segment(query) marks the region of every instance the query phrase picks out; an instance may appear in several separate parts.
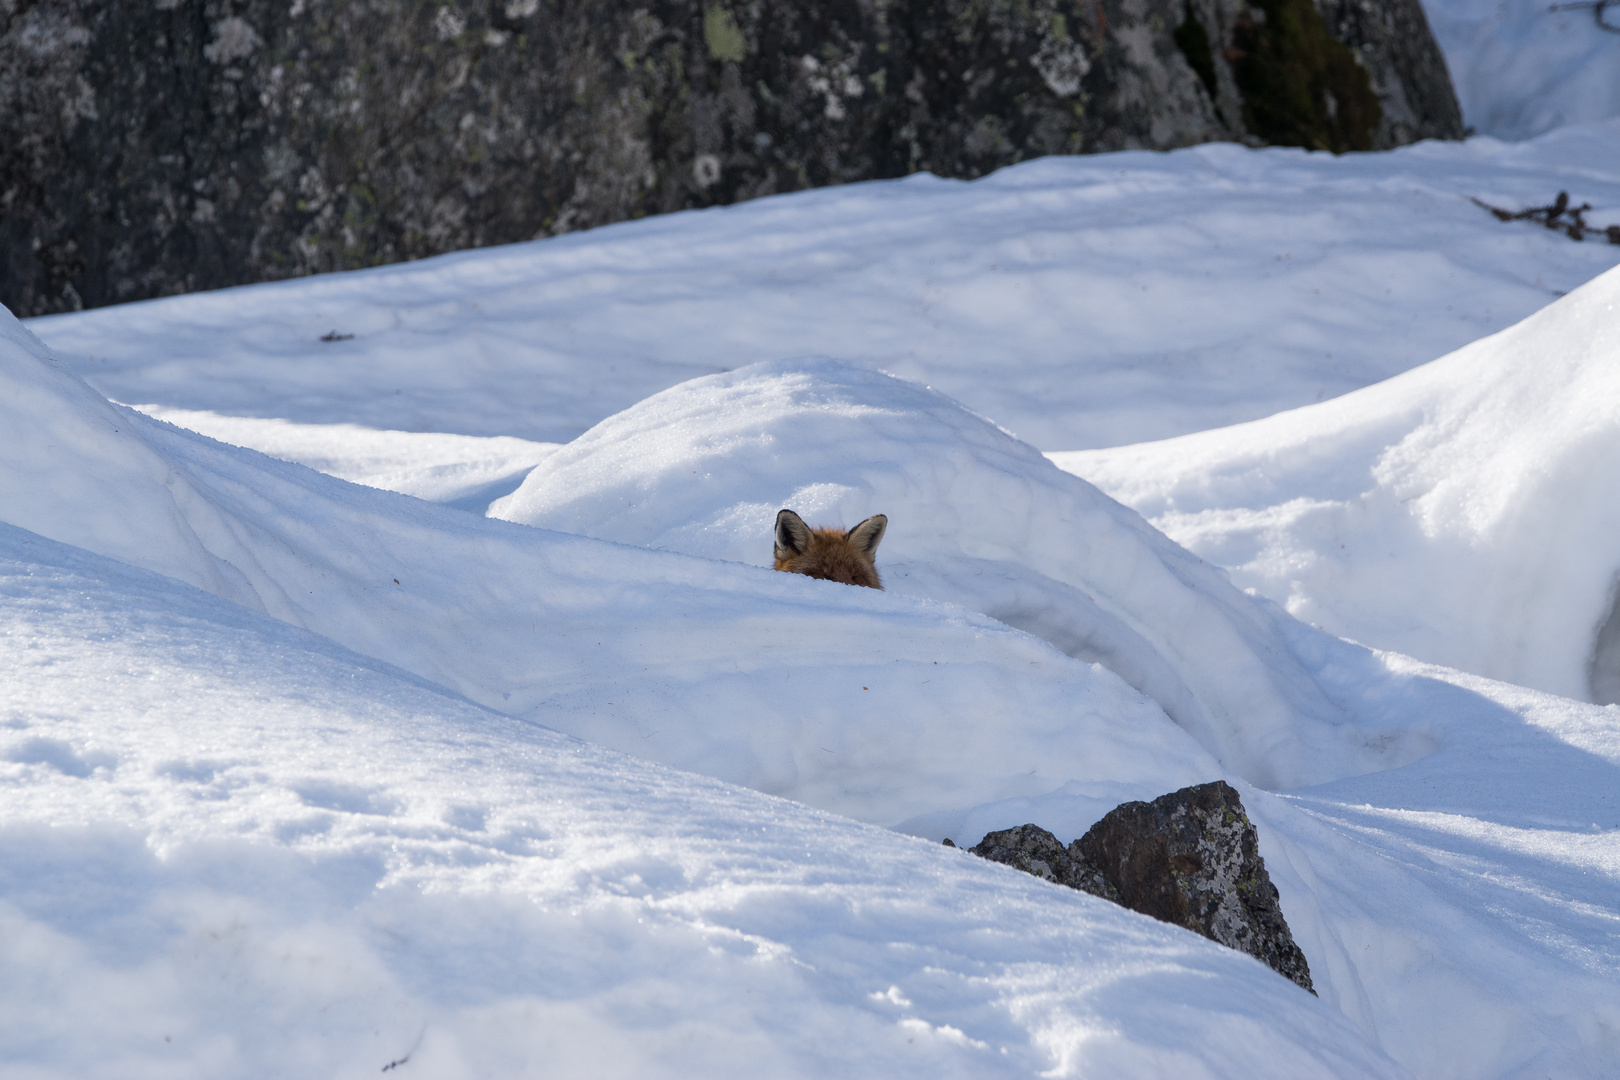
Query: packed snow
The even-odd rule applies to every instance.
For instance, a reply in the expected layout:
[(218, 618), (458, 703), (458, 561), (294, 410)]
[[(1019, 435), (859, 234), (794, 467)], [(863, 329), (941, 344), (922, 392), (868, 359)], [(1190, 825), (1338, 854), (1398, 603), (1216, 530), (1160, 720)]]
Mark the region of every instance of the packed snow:
[[(1508, 145), (1489, 138), (1343, 158), (1226, 146), (1033, 162), (968, 185), (925, 178), (818, 191), (400, 266), (0, 325), (0, 780), (6, 1072), (30, 1076), (520, 1075), (1585, 1077), (1620, 1058), (1620, 707), (1585, 703), (1620, 560), (1611, 506), (1619, 249), (1493, 218), (1467, 199), (1530, 206), (1563, 189), (1620, 222), (1620, 120)], [(1071, 839), (1117, 804), (1220, 777), (1238, 787), (1321, 998), (1204, 939), (939, 845), (1030, 821)], [(823, 525), (888, 514), (881, 593), (771, 571), (771, 518), (784, 505)]]

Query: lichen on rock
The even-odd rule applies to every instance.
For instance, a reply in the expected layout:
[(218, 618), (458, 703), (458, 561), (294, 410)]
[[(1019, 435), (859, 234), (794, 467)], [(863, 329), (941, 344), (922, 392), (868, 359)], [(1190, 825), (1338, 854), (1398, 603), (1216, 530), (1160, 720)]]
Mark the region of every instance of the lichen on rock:
[[(530, 0), (188, 0), (184, 3), (41, 0), (0, 7), (0, 300), (21, 316), (376, 264), (556, 234), (651, 214), (736, 202), (778, 192), (927, 171), (968, 180), (1040, 155), (1180, 146), (1216, 139), (1304, 140), (1243, 127), (1246, 106), (1228, 57), (1251, 9), (1245, 0), (904, 0), (879, 4), (673, 1), (654, 6), (615, 0), (580, 6)], [(1383, 110), (1372, 145), (1462, 132), (1450, 86), (1416, 0), (1322, 0), (1318, 41), (1343, 40)], [(1330, 87), (1336, 116), (1361, 99)], [(1188, 30), (1204, 27), (1209, 64)]]
[(1128, 802), (1114, 809), (1066, 848), (1049, 832), (1031, 824), (988, 834), (971, 852), (1054, 882), (1085, 891), (1253, 956), (1314, 994), (1308, 965), (1282, 914), (1277, 893), (1258, 851), (1258, 838), (1236, 791), (1223, 781), (1184, 788), (1149, 802)]

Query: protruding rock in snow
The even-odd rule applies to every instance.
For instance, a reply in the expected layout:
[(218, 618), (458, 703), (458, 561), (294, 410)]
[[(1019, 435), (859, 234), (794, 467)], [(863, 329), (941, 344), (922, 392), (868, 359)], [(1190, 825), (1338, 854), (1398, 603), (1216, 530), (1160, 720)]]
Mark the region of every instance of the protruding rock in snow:
[(1258, 838), (1235, 790), (1223, 780), (1182, 789), (1149, 802), (1129, 802), (1117, 807), (1066, 848), (1049, 832), (1032, 824), (987, 834), (971, 853), (1097, 896), (1186, 929), (1253, 956), (1307, 990), (1315, 994), (1306, 959), (1295, 942), (1278, 903), (1278, 893), (1258, 852)]
[(975, 855), (1010, 866), (1046, 880), (1080, 890), (1123, 905), (1120, 893), (1084, 856), (1071, 848), (1065, 848), (1054, 834), (1032, 823), (1010, 829), (989, 833), (970, 851)]
[(1070, 846), (1070, 857), (1077, 864), (1091, 867), (1118, 892), (1120, 902), (1131, 909), (1183, 927), (1253, 956), (1314, 994), (1306, 959), (1294, 940), (1278, 903), (1278, 893), (1258, 852), (1258, 838), (1236, 791), (1222, 780), (1181, 789), (1149, 802), (1128, 802), (1113, 810)]

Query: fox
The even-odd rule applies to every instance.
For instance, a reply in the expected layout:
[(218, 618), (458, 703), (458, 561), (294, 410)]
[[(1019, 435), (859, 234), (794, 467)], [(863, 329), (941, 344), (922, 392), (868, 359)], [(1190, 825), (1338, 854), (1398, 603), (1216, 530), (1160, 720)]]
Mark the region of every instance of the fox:
[(792, 509), (781, 509), (775, 520), (775, 570), (797, 573), (815, 578), (883, 590), (883, 584), (874, 563), (875, 552), (886, 531), (887, 519), (883, 514), (872, 515), (845, 532), (832, 528), (810, 528)]

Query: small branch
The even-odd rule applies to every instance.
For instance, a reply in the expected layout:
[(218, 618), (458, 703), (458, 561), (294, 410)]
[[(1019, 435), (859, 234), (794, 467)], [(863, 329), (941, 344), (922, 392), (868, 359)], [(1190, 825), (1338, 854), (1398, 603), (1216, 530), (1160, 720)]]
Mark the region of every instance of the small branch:
[(1572, 206), (1567, 192), (1561, 190), (1552, 204), (1512, 212), (1489, 204), (1470, 196), (1470, 201), (1489, 212), (1499, 220), (1505, 222), (1527, 220), (1538, 222), (1555, 231), (1561, 231), (1577, 242), (1584, 241), (1589, 234), (1605, 238), (1611, 244), (1620, 245), (1620, 225), (1596, 226), (1585, 221), (1585, 214), (1593, 208), (1590, 203)]

